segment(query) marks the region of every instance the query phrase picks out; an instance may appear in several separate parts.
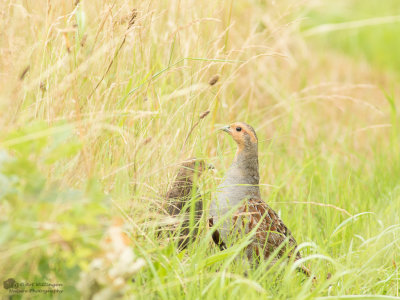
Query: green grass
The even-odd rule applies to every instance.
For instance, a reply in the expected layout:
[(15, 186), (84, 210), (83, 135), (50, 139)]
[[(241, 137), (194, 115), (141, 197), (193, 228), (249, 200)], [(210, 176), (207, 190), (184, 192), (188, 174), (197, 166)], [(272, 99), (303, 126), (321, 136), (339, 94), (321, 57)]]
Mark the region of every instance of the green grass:
[[(400, 50), (400, 40), (397, 38), (400, 34), (400, 3), (395, 0), (378, 1), (374, 0), (365, 1), (361, 0), (331, 2), (328, 1), (317, 6), (309, 11), (305, 15), (306, 19), (303, 26), (307, 36), (307, 30), (326, 24), (340, 24), (344, 25), (339, 29), (331, 27), (332, 31), (326, 31), (316, 34), (312, 34), (312, 39), (319, 47), (326, 48), (332, 48), (353, 56), (363, 61), (367, 61), (378, 67), (390, 70), (394, 73), (398, 73), (400, 66), (400, 58), (398, 54)], [(354, 21), (363, 21), (363, 24), (355, 24)]]
[[(396, 25), (375, 26), (305, 37), (305, 30), (317, 25), (369, 18), (375, 13), (380, 16), (396, 14), (396, 1), (341, 2), (327, 10), (288, 1), (168, 2), (138, 1), (133, 3), (117, 0), (114, 5), (99, 1), (82, 1), (76, 8), (73, 3), (44, 1), (34, 7), (28, 3), (0, 4), (1, 11), (9, 11), (2, 19), (0, 73), (0, 117), (0, 280), (14, 278), (18, 282), (39, 282), (62, 283), (64, 292), (53, 297), (67, 299), (84, 296), (78, 285), (88, 292), (90, 277), (104, 280), (94, 289), (105, 292), (111, 287), (126, 298), (149, 299), (398, 299), (400, 288), (399, 266), (400, 240), (400, 174), (399, 90), (395, 88), (396, 78), (387, 68), (398, 64), (396, 52)], [(295, 271), (295, 263), (282, 261), (270, 268), (267, 260), (251, 269), (241, 252), (251, 236), (244, 237), (226, 251), (219, 251), (211, 240), (211, 232), (207, 227), (207, 209), (202, 220), (199, 238), (186, 251), (178, 252), (176, 238), (158, 232), (172, 221), (163, 214), (164, 195), (174, 177), (179, 162), (194, 155), (216, 165), (217, 172), (206, 172), (198, 181), (207, 207), (235, 152), (234, 142), (215, 129), (235, 121), (246, 121), (255, 127), (259, 138), (261, 188), (263, 199), (278, 212), (297, 240), (306, 264), (317, 277), (317, 283)], [(12, 298), (30, 299), (33, 294), (19, 294)], [(220, 79), (214, 86), (208, 83), (217, 73)], [(211, 114), (199, 121), (199, 114), (209, 109)], [(1, 295), (6, 298), (11, 294), (1, 287)], [(133, 7), (138, 11), (135, 20), (131, 22)], [(37, 298), (54, 298), (40, 293)], [(365, 55), (363, 64), (356, 56)]]

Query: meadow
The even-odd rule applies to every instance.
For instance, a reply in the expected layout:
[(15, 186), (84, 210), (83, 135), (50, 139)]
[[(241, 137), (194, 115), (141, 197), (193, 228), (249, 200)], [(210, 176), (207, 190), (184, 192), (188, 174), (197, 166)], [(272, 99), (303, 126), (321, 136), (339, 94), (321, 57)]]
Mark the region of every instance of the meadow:
[[(400, 299), (400, 155), (399, 89), (400, 61), (400, 4), (397, 0), (279, 1), (247, 0), (211, 1), (129, 1), (123, 0), (31, 1), (0, 1), (0, 281), (12, 278), (17, 282), (62, 284), (61, 293), (12, 293), (2, 285), (0, 295), (6, 299), (68, 299), (89, 298), (96, 294), (98, 299), (219, 299)], [(295, 271), (296, 263), (283, 261), (269, 269), (267, 260), (254, 270), (237, 258), (249, 239), (221, 252), (212, 242), (205, 209), (198, 239), (186, 250), (178, 252), (176, 237), (159, 233), (164, 228), (178, 223), (164, 214), (164, 197), (181, 161), (194, 156), (213, 164), (217, 170), (205, 172), (197, 181), (207, 207), (235, 154), (235, 143), (217, 129), (235, 121), (243, 121), (252, 125), (258, 133), (262, 198), (280, 215), (299, 243), (306, 264), (317, 278), (316, 282)]]

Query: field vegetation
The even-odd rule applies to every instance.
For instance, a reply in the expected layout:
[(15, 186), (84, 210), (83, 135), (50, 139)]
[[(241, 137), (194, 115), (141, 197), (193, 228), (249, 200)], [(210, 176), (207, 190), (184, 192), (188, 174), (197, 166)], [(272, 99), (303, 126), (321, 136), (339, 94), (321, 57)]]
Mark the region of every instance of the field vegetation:
[[(18, 282), (63, 283), (63, 292), (58, 294), (36, 294), (38, 298), (76, 299), (96, 294), (101, 299), (111, 299), (121, 294), (128, 299), (398, 299), (400, 291), (400, 135), (399, 110), (400, 39), (400, 3), (395, 0), (288, 1), (241, 0), (217, 1), (128, 1), (124, 0), (30, 1), (17, 0), (0, 2), (0, 280), (13, 278)], [(194, 155), (217, 167), (197, 180), (207, 206), (235, 153), (234, 142), (216, 129), (235, 121), (244, 121), (254, 126), (259, 138), (259, 157), (263, 199), (278, 212), (299, 242), (304, 261), (318, 279), (314, 281), (295, 271), (296, 264), (282, 262), (269, 269), (267, 260), (254, 270), (237, 258), (248, 239), (221, 253), (213, 244), (205, 210), (198, 239), (186, 250), (178, 252), (176, 238), (159, 231), (178, 222), (165, 216), (163, 196), (173, 180), (180, 162)], [(30, 299), (34, 294), (17, 294), (15, 298)], [(1, 295), (9, 298), (11, 293), (1, 287)]]

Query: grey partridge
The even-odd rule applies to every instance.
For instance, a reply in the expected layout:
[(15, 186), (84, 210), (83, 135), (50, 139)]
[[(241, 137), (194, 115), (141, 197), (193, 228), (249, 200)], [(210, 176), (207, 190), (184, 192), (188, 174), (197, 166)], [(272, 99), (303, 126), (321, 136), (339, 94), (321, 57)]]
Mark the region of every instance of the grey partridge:
[[(230, 217), (224, 220), (219, 228), (213, 232), (213, 240), (221, 249), (225, 248), (228, 241), (240, 232), (248, 233), (257, 228), (253, 237), (246, 249), (246, 254), (249, 259), (262, 257), (267, 258), (280, 247), (281, 247), (272, 261), (274, 263), (286, 253), (291, 256), (295, 253), (295, 261), (301, 258), (300, 252), (296, 251), (297, 244), (292, 234), (282, 221), (276, 212), (265, 203), (261, 198), (259, 184), (258, 141), (255, 130), (248, 124), (242, 122), (238, 122), (222, 128), (222, 130), (226, 132), (233, 138), (237, 145), (237, 151), (233, 162), (227, 172), (217, 191), (217, 195), (211, 203), (210, 210), (210, 227), (214, 224), (234, 207), (238, 205), (238, 210)], [(302, 266), (301, 271), (310, 276), (310, 272), (306, 267)]]
[[(194, 187), (194, 180), (197, 175), (197, 179), (207, 167), (204, 160), (192, 158), (183, 162), (180, 167), (171, 188), (170, 188), (166, 194), (166, 210), (169, 215), (175, 217), (179, 215), (183, 215), (183, 222), (181, 223), (179, 235), (178, 246), (180, 250), (186, 248), (189, 242), (194, 240), (198, 231), (198, 223), (202, 215), (203, 209), (202, 196), (198, 193), (196, 185)], [(191, 205), (190, 201), (194, 201), (194, 219), (195, 225), (191, 233), (190, 231), (190, 217)]]

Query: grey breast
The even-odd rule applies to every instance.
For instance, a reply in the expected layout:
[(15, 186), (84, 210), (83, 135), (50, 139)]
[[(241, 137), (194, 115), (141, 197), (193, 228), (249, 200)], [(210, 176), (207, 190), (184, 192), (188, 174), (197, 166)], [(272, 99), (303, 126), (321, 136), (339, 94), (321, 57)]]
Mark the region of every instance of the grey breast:
[[(222, 183), (218, 187), (216, 197), (214, 197), (210, 207), (210, 214), (213, 218), (215, 225), (219, 219), (229, 212), (232, 208), (238, 205), (243, 199), (252, 197), (258, 194), (258, 187), (254, 187), (242, 173), (240, 169), (232, 167), (228, 171)], [(222, 238), (225, 241), (232, 228), (232, 217), (227, 217), (221, 226), (217, 226)]]

